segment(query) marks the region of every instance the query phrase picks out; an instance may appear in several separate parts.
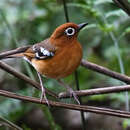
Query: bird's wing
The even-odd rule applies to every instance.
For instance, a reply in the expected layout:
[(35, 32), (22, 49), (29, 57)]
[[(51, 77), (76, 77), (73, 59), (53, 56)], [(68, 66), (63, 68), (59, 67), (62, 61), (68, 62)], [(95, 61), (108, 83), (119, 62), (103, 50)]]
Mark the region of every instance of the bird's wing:
[(46, 59), (54, 56), (55, 54), (56, 49), (49, 41), (49, 39), (48, 39), (46, 40), (45, 40), (32, 46), (32, 50), (33, 50), (35, 54), (35, 58), (40, 60), (41, 59)]

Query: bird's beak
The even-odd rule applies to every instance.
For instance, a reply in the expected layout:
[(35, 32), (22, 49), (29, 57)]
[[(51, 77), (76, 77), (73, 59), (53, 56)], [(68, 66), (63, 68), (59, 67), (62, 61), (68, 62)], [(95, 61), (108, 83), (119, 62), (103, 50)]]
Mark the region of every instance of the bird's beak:
[(84, 23), (78, 24), (78, 31), (79, 31), (87, 25), (88, 25), (88, 22)]

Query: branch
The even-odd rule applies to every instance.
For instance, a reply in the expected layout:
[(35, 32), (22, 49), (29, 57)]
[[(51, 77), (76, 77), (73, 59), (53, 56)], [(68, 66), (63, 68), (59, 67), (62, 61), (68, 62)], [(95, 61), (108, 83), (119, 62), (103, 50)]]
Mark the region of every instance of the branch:
[(113, 0), (114, 3), (123, 10), (130, 16), (130, 2), (127, 1), (129, 0)]
[[(117, 94), (117, 92), (126, 91), (130, 90), (130, 85), (124, 85), (122, 86), (118, 86), (103, 88), (99, 88), (87, 90), (74, 91), (77, 96), (84, 96), (97, 95), (101, 94), (114, 93), (116, 92)], [(70, 97), (70, 94), (66, 92), (63, 92), (59, 94), (59, 97), (62, 98), (66, 98)]]
[[(130, 118), (130, 112), (123, 111), (119, 110), (108, 109), (106, 108), (102, 108), (90, 106), (81, 105), (71, 104), (63, 103), (59, 102), (49, 101), (50, 106), (64, 108), (74, 110), (90, 112), (98, 114), (101, 114), (113, 116), (125, 118)], [(46, 101), (43, 99), (41, 103), (40, 99), (32, 97), (27, 96), (23, 96), (16, 94), (12, 92), (9, 92), (4, 90), (0, 90), (0, 95), (6, 97), (17, 99), (30, 102), (34, 103), (47, 105)]]
[[(90, 69), (108, 76), (118, 79), (127, 83), (130, 83), (130, 77), (126, 76), (116, 72), (114, 72), (104, 67), (97, 65), (93, 63), (87, 62), (89, 61), (82, 60), (81, 65), (82, 66), (86, 68)], [(34, 86), (35, 88), (40, 89), (40, 84), (32, 80), (23, 74), (16, 71), (11, 67), (3, 62), (1, 60), (0, 63), (0, 68), (4, 70), (18, 78), (21, 79)], [(129, 86), (123, 87), (120, 86), (120, 88), (114, 87), (116, 88), (108, 88), (108, 91), (106, 87), (104, 92), (104, 90), (99, 90), (100, 94), (103, 93), (117, 92), (122, 91), (129, 90)], [(76, 93), (80, 96), (88, 94), (88, 90), (84, 90), (82, 90), (83, 92), (80, 91)], [(58, 96), (54, 93), (53, 93), (47, 89), (46, 88), (47, 93), (52, 96), (55, 97), (56, 97)], [(63, 93), (63, 96), (62, 93), (60, 97), (68, 97), (67, 95)], [(93, 89), (92, 91), (90, 89), (89, 91), (91, 91), (92, 93)], [(97, 90), (94, 91), (95, 93)]]
[(6, 118), (0, 117), (0, 125), (2, 121), (3, 122), (9, 126), (7, 127), (9, 127), (16, 130), (23, 130), (23, 129), (13, 123), (8, 120), (4, 119)]
[(127, 76), (119, 73), (117, 72), (115, 72), (106, 68), (93, 63), (86, 61), (83, 59), (82, 58), (81, 65), (82, 66), (86, 68), (100, 73), (114, 78), (124, 82), (128, 84), (130, 84), (130, 77)]
[[(76, 91), (76, 94), (79, 96), (92, 95), (97, 94), (101, 94), (112, 93), (117, 92), (130, 90), (130, 85), (126, 85), (124, 86), (118, 86), (114, 87), (102, 88), (87, 90)], [(127, 82), (125, 81), (129, 82), (130, 78), (128, 76), (122, 75), (120, 74), (107, 69), (107, 68), (102, 67), (92, 63), (82, 60), (82, 66), (83, 66), (96, 71), (101, 73), (101, 72), (108, 75), (112, 77), (112, 76), (117, 78), (121, 80)], [(18, 78), (23, 80), (32, 85), (38, 89), (40, 89), (40, 84), (32, 80), (23, 74), (16, 71), (11, 67), (3, 62), (1, 60), (0, 62), (0, 68), (1, 68), (11, 74)], [(60, 97), (62, 98), (69, 97), (69, 94), (65, 93), (60, 93)], [(51, 92), (47, 89), (46, 88), (47, 93), (52, 96), (57, 97), (57, 95)]]
[[(0, 62), (0, 68), (6, 71), (16, 77), (22, 80), (23, 80), (36, 88), (41, 90), (40, 84), (27, 77), (27, 76), (15, 70), (11, 67), (5, 63), (1, 61)], [(57, 98), (57, 95), (46, 88), (46, 92), (50, 95), (56, 98)]]

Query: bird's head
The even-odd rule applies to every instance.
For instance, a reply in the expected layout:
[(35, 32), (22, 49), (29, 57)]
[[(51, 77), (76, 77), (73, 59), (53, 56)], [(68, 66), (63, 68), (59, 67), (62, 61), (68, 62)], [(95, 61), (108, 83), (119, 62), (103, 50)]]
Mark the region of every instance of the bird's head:
[(88, 23), (77, 24), (73, 23), (66, 23), (56, 28), (54, 32), (52, 33), (51, 37), (52, 43), (53, 41), (52, 45), (53, 43), (56, 44), (66, 44), (66, 42), (71, 43), (72, 41), (77, 40), (77, 36), (80, 30), (85, 27)]

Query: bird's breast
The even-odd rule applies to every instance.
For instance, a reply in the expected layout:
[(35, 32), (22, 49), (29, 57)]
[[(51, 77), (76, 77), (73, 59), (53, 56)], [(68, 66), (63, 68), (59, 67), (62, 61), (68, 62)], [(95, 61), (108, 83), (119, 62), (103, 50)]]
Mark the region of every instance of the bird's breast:
[(43, 75), (50, 78), (54, 78), (56, 79), (63, 78), (69, 75), (74, 71), (76, 70), (76, 69), (79, 65), (81, 61), (82, 55), (82, 49), (80, 44), (78, 43), (74, 43), (74, 45), (72, 44), (71, 46), (67, 46), (56, 51), (55, 55), (51, 58), (43, 60), (32, 59), (32, 64), (36, 70), (42, 74)]

